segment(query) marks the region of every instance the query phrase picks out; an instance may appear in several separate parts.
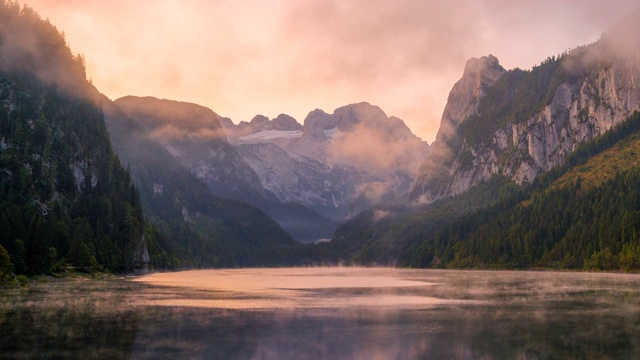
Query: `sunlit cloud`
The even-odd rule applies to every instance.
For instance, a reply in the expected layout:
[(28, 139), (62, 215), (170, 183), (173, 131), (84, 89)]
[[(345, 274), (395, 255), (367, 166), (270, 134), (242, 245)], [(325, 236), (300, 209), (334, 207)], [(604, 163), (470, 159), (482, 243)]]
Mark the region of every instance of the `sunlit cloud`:
[(320, 108), (329, 111), (346, 104), (364, 101), (380, 106), (387, 114), (403, 119), (414, 132), (430, 142), (434, 139), (450, 88), (461, 75), (466, 59), (492, 54), (498, 57), (505, 68), (529, 68), (550, 56), (579, 45), (595, 41), (617, 19), (638, 6), (638, 0), (603, 1), (465, 0), (452, 1), (386, 0), (357, 1), (337, 0), (214, 1), (138, 0), (24, 0), (27, 4), (62, 30), (74, 51), (85, 55), (89, 75), (96, 86), (112, 99), (127, 95), (152, 96), (202, 104), (237, 122), (250, 119), (259, 113), (272, 118), (284, 112), (302, 121), (310, 110)]

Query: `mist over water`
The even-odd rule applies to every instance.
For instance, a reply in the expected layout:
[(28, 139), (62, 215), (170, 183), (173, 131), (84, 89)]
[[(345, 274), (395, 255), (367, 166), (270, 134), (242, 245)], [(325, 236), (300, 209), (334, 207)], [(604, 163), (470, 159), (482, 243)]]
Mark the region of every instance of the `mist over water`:
[(424, 295), (422, 287), (436, 285), (425, 281), (406, 279), (396, 276), (387, 269), (317, 268), (298, 268), (296, 269), (204, 270), (150, 275), (134, 280), (149, 284), (222, 292), (226, 294), (219, 298), (171, 299), (160, 299), (144, 300), (143, 304), (170, 306), (185, 306), (234, 309), (305, 309), (350, 308), (354, 307), (421, 308), (444, 304), (463, 303), (473, 303), (473, 300), (464, 300), (440, 298)]
[(4, 290), (0, 299), (0, 353), (10, 358), (51, 357), (73, 357), (247, 359), (437, 359), (637, 358), (640, 354), (640, 275), (533, 272), (452, 271), (346, 268), (298, 268), (293, 269), (246, 269), (190, 271), (149, 275), (131, 280), (95, 281), (34, 285), (29, 289)]

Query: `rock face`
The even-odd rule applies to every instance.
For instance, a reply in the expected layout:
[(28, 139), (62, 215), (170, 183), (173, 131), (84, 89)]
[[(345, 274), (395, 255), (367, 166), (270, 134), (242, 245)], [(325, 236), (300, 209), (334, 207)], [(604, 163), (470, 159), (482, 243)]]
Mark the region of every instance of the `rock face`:
[[(469, 60), (462, 79), (452, 89), (443, 117), (441, 128), (431, 156), (423, 165), (411, 194), (414, 200), (429, 202), (444, 196), (459, 194), (495, 174), (509, 177), (519, 184), (530, 182), (539, 174), (563, 163), (566, 156), (583, 142), (591, 140), (625, 120), (631, 113), (640, 109), (640, 34), (637, 11), (608, 32), (596, 43), (575, 49), (557, 58), (553, 57), (527, 72), (516, 69), (508, 72), (501, 71), (495, 57), (487, 57), (485, 61)], [(474, 72), (470, 68), (480, 69)]]
[(472, 58), (468, 60), (465, 66), (462, 78), (454, 85), (448, 97), (447, 105), (444, 110), (439, 130), (434, 145), (448, 141), (452, 138), (461, 122), (477, 111), (480, 100), (483, 98), (487, 90), (507, 71), (499, 64), (499, 60), (494, 55), (490, 55), (480, 58)]
[(477, 182), (488, 179), (492, 174), (503, 174), (513, 179), (519, 184), (530, 182), (539, 174), (565, 162), (564, 158), (581, 143), (590, 140), (623, 121), (634, 111), (639, 109), (640, 91), (635, 85), (640, 79), (639, 62), (614, 64), (607, 69), (597, 66), (588, 70), (586, 76), (579, 81), (562, 83), (557, 89), (550, 104), (545, 106), (539, 113), (523, 121), (508, 122), (496, 129), (492, 137), (476, 147), (471, 147), (465, 142), (459, 152), (473, 154), (473, 159), (469, 165), (460, 158), (456, 159), (452, 168), (453, 179), (449, 193), (456, 194), (464, 191)]
[(331, 167), (314, 159), (306, 158), (295, 158), (274, 143), (266, 142), (257, 143), (239, 144), (235, 147), (244, 159), (259, 177), (264, 187), (273, 193), (283, 202), (293, 202), (302, 204), (317, 211), (328, 218), (339, 220), (348, 209), (349, 201), (358, 190), (357, 185), (367, 179), (367, 175), (345, 166), (337, 166)]
[[(379, 202), (384, 199), (388, 200), (407, 191), (422, 159), (428, 152), (428, 145), (413, 134), (400, 119), (389, 117), (379, 108), (366, 103), (358, 103), (336, 109), (332, 115), (320, 110), (314, 110), (307, 116), (301, 129), (288, 123), (277, 130), (275, 126), (259, 127), (260, 131), (240, 137), (230, 137), (230, 141), (256, 173), (264, 187), (276, 195), (282, 201), (291, 201), (303, 204), (332, 219), (341, 219)], [(255, 118), (252, 123), (266, 123)], [(283, 115), (270, 122), (275, 124)]]
[(457, 147), (460, 141), (460, 135), (457, 130), (459, 125), (470, 116), (477, 113), (480, 101), (485, 95), (487, 91), (506, 71), (499, 63), (498, 59), (492, 55), (480, 58), (473, 58), (467, 61), (462, 78), (454, 85), (449, 95), (447, 104), (444, 110), (439, 130), (435, 140), (431, 147), (431, 154), (422, 165), (411, 193), (413, 197), (422, 201), (432, 201), (448, 194), (447, 184), (450, 173), (449, 167), (456, 154)]

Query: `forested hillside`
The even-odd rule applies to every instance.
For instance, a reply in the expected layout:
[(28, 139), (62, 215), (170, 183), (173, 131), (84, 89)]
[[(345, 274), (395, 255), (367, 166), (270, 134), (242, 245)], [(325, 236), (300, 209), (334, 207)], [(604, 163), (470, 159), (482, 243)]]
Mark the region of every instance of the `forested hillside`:
[(568, 160), (565, 166), (556, 168), (505, 202), (454, 222), (425, 237), (410, 264), (422, 267), (482, 267), (523, 268), (538, 267), (595, 270), (640, 270), (640, 115), (636, 113), (620, 126), (578, 149)]
[(330, 242), (317, 245), (308, 256), (311, 262), (321, 263), (330, 262), (390, 266), (408, 266), (420, 242), (431, 233), (449, 225), (452, 220), (475, 212), (508, 197), (519, 189), (517, 185), (505, 178), (494, 177), (462, 195), (446, 198), (431, 204), (418, 206), (404, 205), (391, 205), (378, 207), (362, 212), (339, 227)]
[(73, 55), (67, 46), (63, 35), (29, 8), (21, 8), (15, 3), (2, 1), (0, 7), (0, 64), (0, 246), (7, 249), (15, 274), (39, 274), (72, 267), (85, 271), (100, 270), (123, 272), (142, 267), (149, 261), (148, 243), (154, 241), (144, 235), (145, 226), (138, 193), (132, 183), (129, 171), (124, 169), (112, 151), (102, 112), (96, 101), (96, 91), (87, 81), (82, 57)]

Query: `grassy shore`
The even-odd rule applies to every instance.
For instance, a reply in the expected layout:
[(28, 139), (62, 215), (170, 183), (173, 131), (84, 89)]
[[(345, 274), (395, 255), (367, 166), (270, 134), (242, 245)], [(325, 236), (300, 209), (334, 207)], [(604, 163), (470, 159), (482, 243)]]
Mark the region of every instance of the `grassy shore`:
[(116, 275), (109, 273), (99, 272), (89, 273), (74, 271), (67, 271), (69, 272), (54, 273), (47, 275), (37, 275), (29, 277), (22, 275), (12, 276), (11, 278), (7, 279), (0, 283), (0, 289), (5, 288), (29, 287), (33, 283), (62, 282), (96, 280), (100, 280), (123, 279), (123, 276)]

